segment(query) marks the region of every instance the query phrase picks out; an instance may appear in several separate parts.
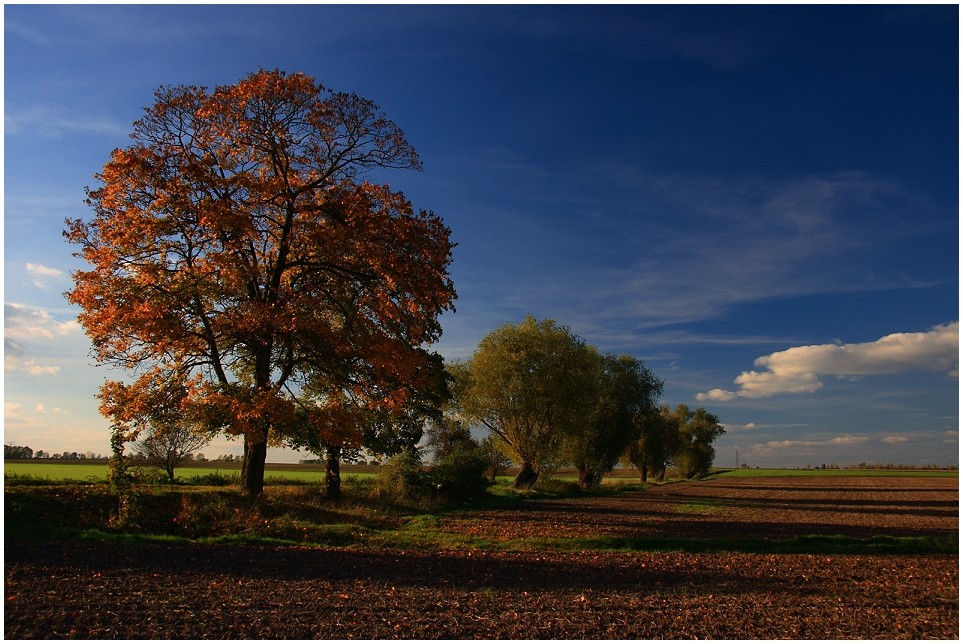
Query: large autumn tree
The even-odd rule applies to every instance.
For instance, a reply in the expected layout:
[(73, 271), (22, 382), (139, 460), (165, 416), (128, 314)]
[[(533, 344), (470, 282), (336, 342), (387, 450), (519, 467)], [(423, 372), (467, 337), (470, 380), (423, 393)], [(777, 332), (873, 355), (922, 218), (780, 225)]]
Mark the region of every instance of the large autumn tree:
[[(352, 94), (331, 92), (307, 75), (261, 70), (232, 85), (214, 88), (183, 86), (160, 88), (155, 102), (134, 125), (132, 146), (114, 151), (97, 178), (101, 186), (87, 190), (92, 220), (68, 220), (65, 234), (92, 268), (75, 272), (69, 301), (81, 307), (79, 319), (91, 339), (97, 360), (130, 369), (134, 379), (158, 370), (184, 383), (192, 409), (205, 410), (209, 427), (244, 437), (243, 486), (254, 495), (262, 491), (267, 446), (281, 444), (299, 418), (332, 435), (320, 441), (339, 445), (347, 441), (339, 419), (355, 417), (339, 407), (340, 400), (362, 401), (374, 411), (403, 414), (407, 401), (437, 382), (426, 365), (437, 358), (425, 348), (440, 337), (439, 314), (452, 307), (455, 294), (448, 272), (451, 256), (450, 232), (436, 214), (415, 210), (400, 192), (363, 180), (367, 170), (420, 167), (420, 161), (400, 129), (371, 102)], [(134, 381), (126, 390), (132, 396), (150, 389)], [(309, 382), (311, 400), (301, 400)]]

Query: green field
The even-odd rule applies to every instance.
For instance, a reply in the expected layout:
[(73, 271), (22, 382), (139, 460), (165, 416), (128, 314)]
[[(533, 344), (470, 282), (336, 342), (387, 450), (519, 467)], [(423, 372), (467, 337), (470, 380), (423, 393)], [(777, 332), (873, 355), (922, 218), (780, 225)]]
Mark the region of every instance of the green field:
[[(103, 463), (88, 463), (76, 462), (68, 463), (41, 461), (4, 462), (4, 479), (21, 477), (54, 481), (75, 482), (90, 482), (105, 481), (107, 476), (107, 465)], [(266, 477), (313, 482), (320, 482), (324, 477), (324, 467), (316, 465), (286, 464), (270, 464), (266, 466)], [(182, 479), (213, 474), (229, 476), (239, 473), (241, 463), (218, 463), (213, 465), (199, 465), (195, 464), (176, 468), (175, 473), (177, 478)], [(356, 476), (360, 477), (373, 476), (374, 468), (345, 465), (342, 469), (342, 476)]]
[[(107, 479), (107, 465), (102, 462), (94, 463), (36, 460), (32, 461), (10, 461), (4, 463), (4, 479), (25, 478), (65, 482), (101, 482)], [(758, 477), (775, 476), (830, 477), (874, 476), (958, 477), (958, 470), (915, 470), (801, 469), (766, 469), (742, 468), (715, 472), (712, 477)], [(320, 483), (324, 477), (324, 467), (320, 465), (296, 464), (268, 464), (266, 466), (266, 478)], [(217, 462), (206, 464), (194, 463), (177, 468), (175, 472), (177, 478), (186, 480), (194, 477), (214, 474), (229, 476), (239, 473), (240, 463)], [(342, 477), (371, 477), (378, 471), (376, 466), (354, 465), (346, 464), (342, 466)], [(605, 478), (605, 483), (639, 479), (635, 469), (620, 469)], [(550, 476), (564, 480), (576, 478), (574, 472), (562, 470)], [(511, 477), (498, 477), (507, 484)]]
[(958, 470), (924, 470), (870, 469), (767, 469), (742, 468), (741, 469), (725, 470), (714, 473), (712, 477), (766, 477), (781, 476), (818, 477), (848, 477), (859, 476), (904, 477), (958, 477)]

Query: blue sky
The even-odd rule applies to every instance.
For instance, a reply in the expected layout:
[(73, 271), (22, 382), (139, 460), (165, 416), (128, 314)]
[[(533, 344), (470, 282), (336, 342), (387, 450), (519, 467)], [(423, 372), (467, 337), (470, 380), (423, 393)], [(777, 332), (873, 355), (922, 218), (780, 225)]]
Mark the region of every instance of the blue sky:
[[(160, 85), (232, 83), (260, 67), (307, 72), (330, 88), (372, 98), (402, 127), (424, 162), (423, 172), (396, 171), (379, 177), (446, 220), (458, 245), (452, 272), (459, 295), (456, 313), (445, 315), (441, 354), (464, 359), (490, 329), (531, 315), (553, 318), (603, 350), (637, 355), (666, 383), (663, 403), (703, 406), (720, 416), (729, 431), (717, 443), (717, 465), (792, 466), (870, 462), (959, 464), (958, 6), (655, 7), (145, 6), (4, 6), (4, 441), (50, 451), (108, 451), (108, 423), (97, 414), (94, 394), (109, 371), (93, 364), (88, 343), (62, 296), (79, 264), (60, 234), (66, 217), (89, 216), (83, 193), (114, 147), (128, 146), (131, 127)], [(240, 443), (217, 441), (205, 453), (240, 452)], [(274, 449), (268, 460), (296, 460), (298, 455)]]

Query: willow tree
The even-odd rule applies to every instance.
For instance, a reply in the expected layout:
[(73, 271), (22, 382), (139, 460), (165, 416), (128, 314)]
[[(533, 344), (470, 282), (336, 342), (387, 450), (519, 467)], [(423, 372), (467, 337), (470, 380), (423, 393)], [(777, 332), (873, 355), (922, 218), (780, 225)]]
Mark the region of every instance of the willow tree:
[[(194, 407), (208, 410), (208, 424), (244, 439), (243, 486), (254, 495), (262, 492), (267, 446), (283, 444), (285, 428), (295, 426), (304, 384), (323, 385), (333, 402), (345, 392), (379, 410), (401, 413), (412, 393), (422, 387), (429, 346), (441, 336), (439, 317), (456, 297), (448, 274), (452, 245), (442, 220), (431, 212), (415, 211), (402, 193), (363, 180), (372, 169), (420, 168), (420, 160), (400, 129), (371, 102), (352, 94), (331, 92), (307, 75), (261, 70), (232, 85), (214, 88), (183, 86), (160, 88), (155, 102), (134, 125), (131, 147), (115, 150), (97, 178), (101, 186), (87, 191), (93, 220), (68, 220), (65, 234), (92, 268), (75, 272), (68, 299), (81, 307), (79, 319), (93, 343), (96, 359), (140, 373), (154, 367), (183, 381)], [(345, 414), (334, 404), (310, 404), (310, 424), (341, 437), (336, 421)]]
[(556, 453), (564, 436), (571, 433), (583, 409), (592, 401), (597, 353), (568, 329), (550, 320), (538, 320), (528, 315), (520, 325), (507, 324), (494, 330), (482, 339), (473, 355), (464, 363), (452, 365), (451, 371), (456, 381), (454, 388), (458, 410), (468, 422), (477, 422), (485, 426), (504, 449), (522, 466), (512, 485), (518, 489), (528, 489), (536, 482), (542, 465)]
[(716, 452), (712, 443), (726, 432), (718, 417), (702, 408), (694, 410), (681, 403), (674, 410), (665, 405), (650, 413), (641, 415), (637, 419), (639, 426), (638, 438), (629, 445), (625, 453), (625, 460), (635, 465), (640, 471), (641, 480), (645, 483), (650, 468), (661, 481), (664, 477), (667, 466), (673, 462), (687, 479), (708, 474)]
[(628, 447), (639, 439), (641, 434), (640, 419), (656, 409), (656, 400), (662, 394), (663, 383), (637, 358), (627, 355), (598, 354), (596, 362), (595, 384), (592, 390), (592, 397), (582, 409), (581, 419), (564, 438), (561, 454), (562, 461), (573, 465), (578, 473), (580, 487), (584, 489), (599, 485), (604, 474), (612, 470)]

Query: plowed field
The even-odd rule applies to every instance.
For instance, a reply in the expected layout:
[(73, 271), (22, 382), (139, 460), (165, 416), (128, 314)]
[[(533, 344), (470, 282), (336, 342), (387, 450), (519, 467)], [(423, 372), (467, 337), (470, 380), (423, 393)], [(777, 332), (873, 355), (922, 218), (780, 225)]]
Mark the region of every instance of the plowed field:
[(873, 477), (788, 477), (722, 478), (708, 481), (671, 484), (609, 498), (569, 499), (534, 502), (517, 511), (485, 511), (464, 513), (442, 520), (441, 529), (504, 540), (526, 537), (578, 537), (591, 535), (708, 537), (712, 536), (786, 538), (804, 534), (842, 535), (867, 538), (881, 534), (897, 536), (934, 536), (954, 534), (959, 530), (958, 478)]
[[(7, 638), (400, 638), (737, 639), (922, 638), (957, 639), (959, 632), (958, 556), (954, 555), (802, 555), (471, 551), (442, 553), (227, 546), (6, 542), (4, 633)], [(957, 479), (827, 479), (721, 479), (706, 483), (675, 484), (610, 498), (533, 502), (516, 511), (469, 512), (444, 519), (438, 528), (511, 539), (527, 535), (635, 534), (651, 529), (690, 537), (728, 530), (746, 535), (863, 534), (941, 535), (958, 530)]]

